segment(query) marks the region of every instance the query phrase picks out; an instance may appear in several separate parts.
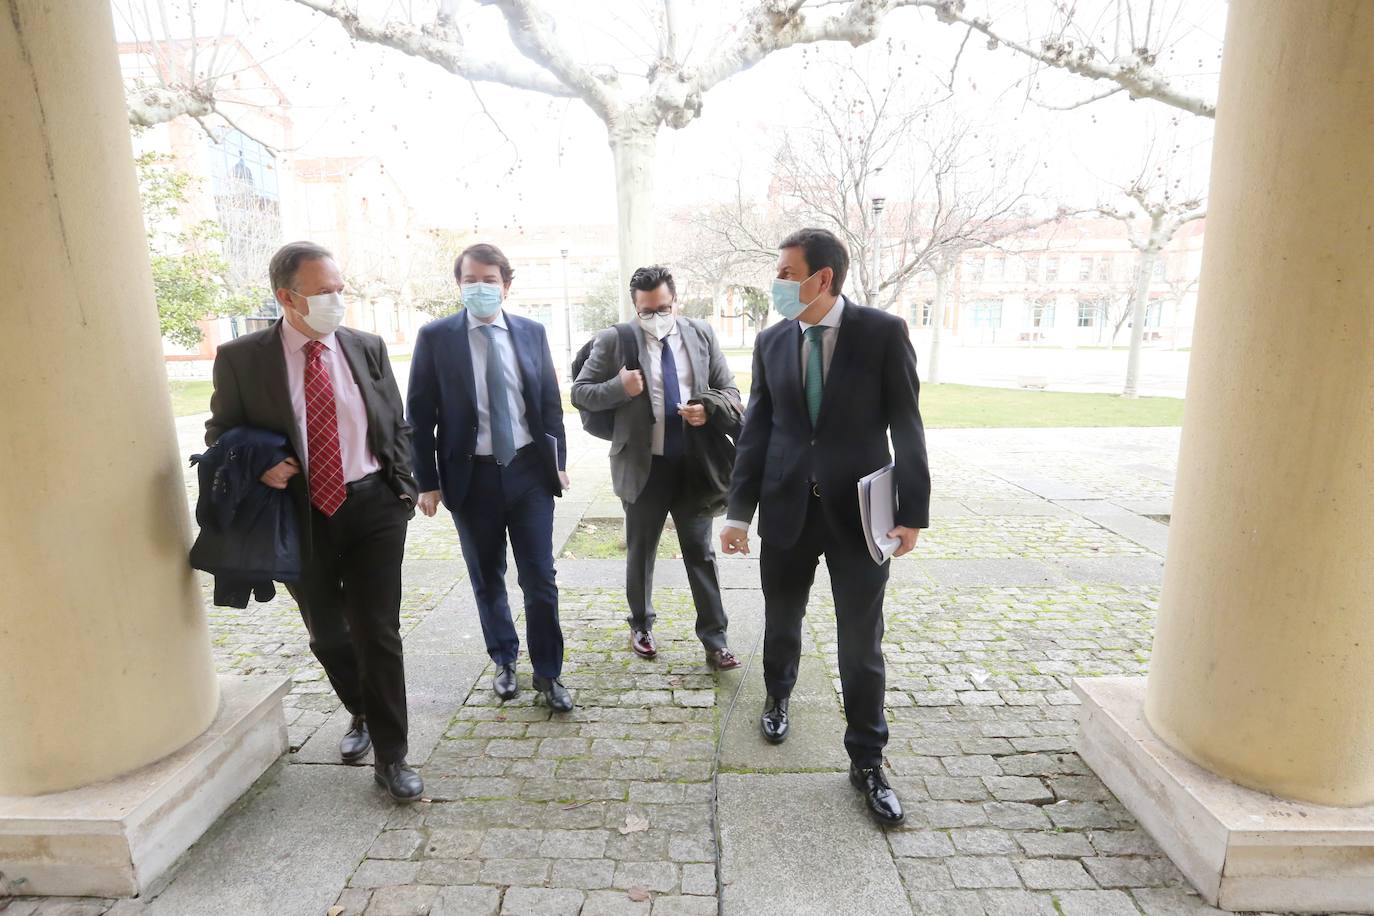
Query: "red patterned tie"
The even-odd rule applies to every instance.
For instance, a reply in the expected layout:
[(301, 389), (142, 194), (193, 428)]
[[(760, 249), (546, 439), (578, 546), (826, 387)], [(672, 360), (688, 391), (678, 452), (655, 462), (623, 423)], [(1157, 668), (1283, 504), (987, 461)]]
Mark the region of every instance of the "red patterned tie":
[(304, 378), (306, 408), (308, 481), (312, 504), (326, 516), (332, 516), (347, 498), (343, 475), (334, 392), (328, 369), (322, 361), (323, 344), (315, 339), (306, 343), (306, 364)]

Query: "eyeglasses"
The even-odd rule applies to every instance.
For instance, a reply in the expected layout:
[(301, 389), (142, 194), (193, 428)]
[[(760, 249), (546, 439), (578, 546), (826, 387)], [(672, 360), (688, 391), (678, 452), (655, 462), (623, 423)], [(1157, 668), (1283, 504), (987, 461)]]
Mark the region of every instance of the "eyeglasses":
[(637, 313), (640, 318), (645, 319), (650, 319), (656, 316), (666, 316), (672, 314), (673, 306), (669, 304), (654, 310), (638, 310)]

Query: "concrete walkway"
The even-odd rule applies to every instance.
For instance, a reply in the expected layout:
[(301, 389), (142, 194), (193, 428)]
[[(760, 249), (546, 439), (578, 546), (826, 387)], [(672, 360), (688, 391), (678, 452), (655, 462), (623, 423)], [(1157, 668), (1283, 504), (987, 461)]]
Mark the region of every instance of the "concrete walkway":
[[(915, 556), (896, 561), (887, 606), (889, 767), (910, 813), (904, 828), (885, 832), (870, 822), (845, 777), (833, 610), (823, 568), (813, 597), (790, 741), (775, 748), (759, 739), (761, 598), (754, 559), (721, 559), (732, 646), (748, 663), (739, 672), (712, 675), (693, 636), (691, 600), (680, 564), (665, 558), (658, 575), (660, 657), (641, 661), (626, 649), (622, 558), (564, 557), (559, 564), (569, 686), (577, 693), (577, 711), (554, 717), (526, 691), (513, 703), (496, 702), (456, 537), (447, 518), (413, 522), (405, 565), (404, 619), (414, 762), (422, 764), (428, 800), (406, 808), (390, 804), (372, 784), (370, 770), (339, 765), (336, 746), (347, 720), (309, 653), (297, 612), (286, 595), (243, 612), (211, 609), (217, 659), (224, 672), (291, 672), (297, 684), (287, 699), (292, 750), (185, 856), (159, 894), (134, 902), (11, 899), (4, 916), (43, 914), (478, 914), (1007, 914), (1174, 914), (1211, 912), (1073, 752), (1075, 676), (1142, 673), (1146, 668), (1167, 528), (1178, 430), (931, 431), (936, 498), (932, 525)], [(556, 540), (561, 554), (618, 515), (602, 444), (578, 433), (571, 444), (574, 491), (558, 505)], [(196, 451), (200, 417), (181, 421), (183, 450)]]

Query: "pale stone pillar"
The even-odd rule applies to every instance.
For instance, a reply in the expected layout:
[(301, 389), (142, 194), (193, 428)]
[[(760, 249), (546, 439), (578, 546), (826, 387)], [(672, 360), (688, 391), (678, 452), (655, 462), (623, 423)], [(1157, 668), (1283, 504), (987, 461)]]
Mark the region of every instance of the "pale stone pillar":
[(1338, 806), (1374, 803), (1374, 4), (1363, 0), (1232, 0), (1223, 63), (1200, 299), (1160, 617), (1148, 684), (1146, 714), (1154, 732), (1191, 760), (1236, 783), (1286, 797)]
[(0, 288), (0, 717), (0, 795), (34, 795), (96, 782), (164, 757), (198, 736), (215, 719), (218, 697), (201, 597), (187, 563), (189, 523), (160, 347), (149, 266), (108, 4), (10, 0), (0, 15)]

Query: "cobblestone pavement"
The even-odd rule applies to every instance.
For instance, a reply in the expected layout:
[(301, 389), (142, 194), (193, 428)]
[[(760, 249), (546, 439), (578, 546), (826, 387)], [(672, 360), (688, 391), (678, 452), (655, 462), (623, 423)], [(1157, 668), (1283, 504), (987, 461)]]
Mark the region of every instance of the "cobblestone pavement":
[[(404, 614), (408, 653), (449, 652), (473, 671), (461, 685), (438, 683), (438, 700), (411, 714), (434, 731), (421, 760), (429, 798), (358, 823), (348, 850), (320, 874), (282, 878), (275, 908), (242, 904), (270, 857), (299, 854), (276, 841), (268, 796), (293, 773), (348, 773), (330, 760), (340, 710), (312, 657), (290, 596), (240, 612), (210, 610), (217, 660), (223, 672), (291, 674), (296, 684), (287, 700), (294, 765), (279, 765), (186, 857), (161, 897), (148, 901), (11, 900), (5, 915), (178, 913), (174, 900), (196, 900), (191, 912), (470, 916), (474, 914), (694, 914), (780, 912), (764, 895), (740, 899), (751, 883), (751, 844), (768, 842), (785, 852), (766, 860), (772, 887), (809, 894), (790, 913), (857, 913), (841, 872), (800, 873), (797, 863), (868, 842), (864, 880), (894, 893), (862, 912), (1168, 916), (1212, 912), (1075, 754), (1073, 677), (1144, 673), (1148, 664), (1166, 527), (1155, 519), (1168, 517), (1178, 430), (1100, 430), (967, 430), (930, 432), (936, 511), (916, 555), (895, 564), (887, 605), (889, 768), (910, 814), (904, 828), (883, 832), (868, 822), (843, 777), (838, 735), (814, 734), (823, 719), (838, 721), (834, 612), (822, 567), (807, 620), (808, 651), (794, 704), (794, 740), (770, 751), (752, 737), (761, 689), (758, 664), (723, 676), (708, 672), (692, 630), (691, 600), (679, 563), (662, 560), (657, 591), (659, 659), (643, 661), (626, 651), (621, 559), (560, 559), (567, 684), (578, 696), (576, 712), (557, 717), (535, 702), (523, 667), (521, 697), (502, 705), (493, 698), (455, 535), (448, 518), (414, 521), (406, 556)], [(575, 491), (559, 503), (555, 546), (561, 547), (581, 519), (616, 516), (602, 444), (577, 435), (572, 445)], [(761, 617), (755, 560), (729, 557), (721, 562), (735, 650), (748, 659), (757, 648)], [(808, 785), (817, 796), (783, 792), (777, 813), (721, 803), (717, 775), (758, 787)], [(832, 789), (842, 803), (838, 814), (809, 814)], [(322, 832), (312, 853), (325, 860), (342, 838)], [(194, 422), (182, 424), (184, 446), (192, 451)], [(309, 801), (323, 809), (340, 802), (324, 794)], [(371, 792), (364, 772), (353, 791)]]

